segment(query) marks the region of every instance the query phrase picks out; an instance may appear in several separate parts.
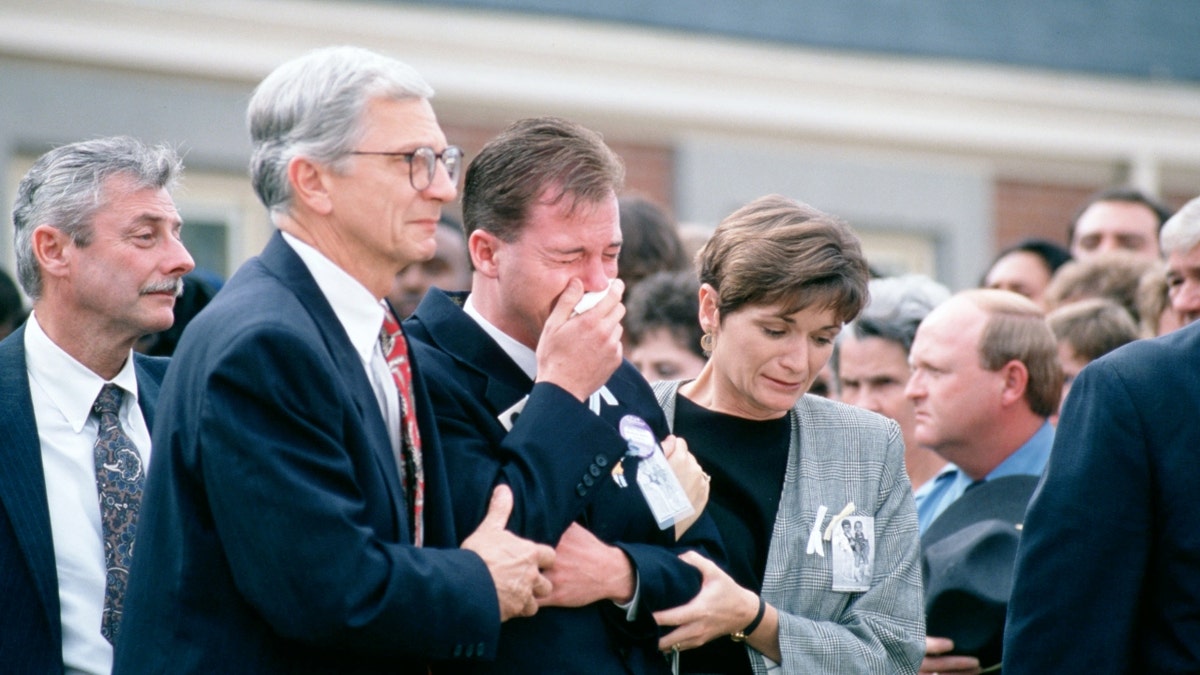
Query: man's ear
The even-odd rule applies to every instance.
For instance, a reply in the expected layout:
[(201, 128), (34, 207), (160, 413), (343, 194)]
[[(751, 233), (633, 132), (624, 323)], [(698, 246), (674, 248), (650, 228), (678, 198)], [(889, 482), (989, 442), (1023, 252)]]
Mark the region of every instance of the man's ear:
[(328, 182), (331, 169), (306, 157), (299, 156), (291, 159), (287, 167), (287, 177), (292, 187), (293, 201), (308, 210), (321, 215), (327, 215), (334, 209)]
[(33, 229), (31, 240), (34, 256), (43, 276), (59, 278), (67, 276), (69, 272), (69, 267), (75, 247), (69, 235), (65, 232), (50, 225), (42, 224)]
[(1005, 364), (999, 371), (1003, 379), (1002, 402), (1006, 407), (1024, 399), (1029, 381), (1029, 371), (1023, 362), (1014, 359)]
[(506, 244), (494, 235), (481, 229), (475, 229), (468, 238), (468, 251), (475, 271), (487, 277), (494, 278), (498, 276), (499, 260), (503, 257)]

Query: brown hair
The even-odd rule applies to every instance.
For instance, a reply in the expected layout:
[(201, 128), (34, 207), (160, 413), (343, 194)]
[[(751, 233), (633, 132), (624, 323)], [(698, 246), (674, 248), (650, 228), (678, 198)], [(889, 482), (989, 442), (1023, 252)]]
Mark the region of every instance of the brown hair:
[[(463, 193), (463, 219), (467, 235), (479, 228), (507, 242), (516, 241), (530, 210), (537, 203), (554, 204), (569, 198), (572, 211), (581, 204), (595, 204), (621, 189), (624, 179), (624, 166), (621, 160), (604, 142), (599, 134), (572, 122), (554, 117), (520, 119), (488, 142), (467, 169)], [(547, 197), (547, 190), (555, 191)]]
[(1166, 277), (1166, 268), (1162, 265), (1154, 265), (1143, 274), (1139, 281), (1136, 294), (1139, 324), (1144, 334), (1150, 337), (1157, 336), (1161, 328), (1162, 314), (1171, 306)]
[(837, 320), (844, 323), (856, 317), (867, 301), (869, 269), (857, 238), (844, 222), (812, 207), (778, 195), (770, 195), (755, 199), (723, 220), (698, 256), (701, 282), (709, 284), (718, 292), (717, 308), (723, 317), (746, 305), (782, 304), (787, 314), (813, 306), (834, 309)]
[(1067, 343), (1077, 356), (1090, 362), (1123, 345), (1139, 338), (1138, 328), (1127, 311), (1114, 301), (1104, 298), (1091, 298), (1060, 307), (1047, 315), (1047, 321), (1058, 341)]
[(1086, 298), (1105, 297), (1118, 303), (1130, 312), (1136, 322), (1141, 319), (1136, 299), (1139, 282), (1146, 271), (1159, 263), (1121, 253), (1107, 253), (1084, 260), (1077, 260), (1066, 263), (1055, 273), (1045, 291), (1045, 303), (1051, 309)]
[(617, 276), (624, 281), (628, 290), (651, 275), (661, 271), (690, 271), (690, 262), (686, 256), (678, 227), (663, 209), (651, 201), (639, 196), (626, 196), (619, 199), (620, 225), (623, 239)]
[(1047, 418), (1058, 410), (1062, 391), (1063, 374), (1057, 351), (1057, 343), (1041, 309), (1029, 299), (1013, 292), (991, 289), (974, 289), (961, 293), (989, 316), (979, 346), (982, 367), (995, 372), (1014, 359), (1024, 365), (1028, 373), (1025, 397), (1032, 411)]

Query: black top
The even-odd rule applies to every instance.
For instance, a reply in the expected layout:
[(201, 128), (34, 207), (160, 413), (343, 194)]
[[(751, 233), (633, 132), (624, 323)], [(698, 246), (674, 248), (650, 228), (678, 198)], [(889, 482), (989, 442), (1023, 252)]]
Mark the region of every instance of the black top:
[[(683, 438), (701, 466), (712, 477), (707, 508), (717, 526), (726, 545), (729, 573), (740, 586), (760, 592), (774, 523), (781, 495), (791, 435), (790, 414), (773, 420), (757, 421), (708, 410), (677, 393), (674, 433)], [(689, 673), (752, 673), (744, 645), (725, 637), (681, 654), (681, 671)]]

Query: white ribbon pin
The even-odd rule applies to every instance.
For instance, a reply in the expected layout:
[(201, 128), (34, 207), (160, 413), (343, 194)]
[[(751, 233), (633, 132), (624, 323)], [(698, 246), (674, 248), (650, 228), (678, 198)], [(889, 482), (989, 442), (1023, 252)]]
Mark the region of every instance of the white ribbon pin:
[(815, 520), (808, 539), (806, 552), (810, 555), (815, 553), (824, 558), (824, 548), (821, 542), (821, 526), (828, 510), (826, 506), (821, 505), (818, 510)]
[(833, 533), (836, 527), (840, 521), (850, 516), (856, 508), (853, 502), (849, 502), (838, 514), (833, 517), (824, 532), (823, 539), (826, 541), (831, 541)]
[(611, 406), (616, 406), (618, 402), (614, 395), (608, 390), (606, 386), (602, 386), (598, 391), (590, 395), (588, 401), (588, 407), (595, 415), (600, 415), (601, 405), (601, 399), (605, 403)]
[(501, 413), (497, 416), (498, 420), (502, 425), (506, 432), (511, 431), (515, 423), (515, 419), (519, 416), (529, 399), (528, 394), (512, 406)]

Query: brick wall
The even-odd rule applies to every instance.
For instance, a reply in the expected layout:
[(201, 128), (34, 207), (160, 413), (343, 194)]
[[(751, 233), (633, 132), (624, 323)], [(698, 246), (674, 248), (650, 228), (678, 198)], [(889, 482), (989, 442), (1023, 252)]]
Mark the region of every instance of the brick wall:
[[(640, 195), (658, 204), (672, 214), (674, 205), (673, 184), (674, 159), (671, 149), (665, 146), (629, 143), (610, 139), (606, 139), (611, 148), (623, 159), (626, 169), (626, 193)], [(500, 132), (501, 128), (489, 128), (450, 124), (445, 124), (443, 128), (450, 142), (461, 146), (466, 153), (468, 162), (478, 154), (487, 141)], [(446, 209), (457, 216), (460, 212), (460, 205), (456, 204)]]
[(994, 189), (995, 229), (993, 234), (995, 250), (1000, 250), (1022, 239), (1036, 237), (1067, 245), (1067, 229), (1073, 215), (1081, 203), (1099, 187), (1083, 187), (1005, 180), (997, 180)]

